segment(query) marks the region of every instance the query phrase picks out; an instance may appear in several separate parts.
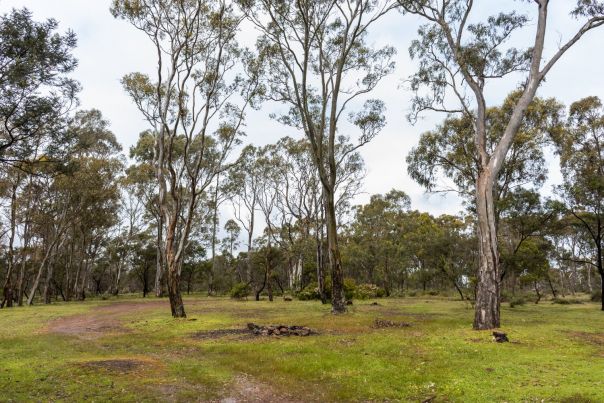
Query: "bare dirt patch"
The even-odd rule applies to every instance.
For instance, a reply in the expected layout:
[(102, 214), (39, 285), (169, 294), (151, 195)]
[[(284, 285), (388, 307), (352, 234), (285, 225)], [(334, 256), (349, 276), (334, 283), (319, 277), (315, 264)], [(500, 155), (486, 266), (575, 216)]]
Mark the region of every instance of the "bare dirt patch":
[(588, 343), (600, 346), (604, 346), (604, 333), (597, 333), (581, 332), (578, 331), (574, 332), (569, 332), (569, 335), (574, 338), (577, 339), (588, 342)]
[(107, 360), (90, 361), (80, 364), (83, 368), (97, 369), (101, 369), (113, 372), (128, 373), (133, 372), (141, 367), (144, 364), (140, 361), (127, 359), (111, 359)]
[(208, 340), (219, 339), (224, 337), (233, 336), (241, 336), (237, 339), (242, 339), (254, 337), (254, 335), (247, 329), (217, 329), (215, 330), (201, 331), (194, 334), (192, 338), (203, 340)]
[(122, 320), (125, 316), (166, 306), (167, 301), (159, 301), (149, 302), (120, 302), (108, 305), (97, 307), (86, 313), (57, 319), (49, 323), (46, 329), (49, 332), (76, 336), (82, 339), (90, 340), (98, 338), (107, 334), (126, 333), (130, 331), (127, 328), (123, 327)]
[(219, 329), (196, 332), (193, 336), (194, 339), (209, 340), (232, 336), (240, 336), (235, 339), (240, 340), (264, 336), (282, 336), (280, 337), (297, 336), (304, 337), (318, 334), (315, 330), (302, 326), (272, 325), (265, 326), (252, 323), (248, 323), (246, 328), (234, 329)]
[(291, 395), (279, 392), (269, 385), (258, 381), (245, 374), (243, 374), (236, 377), (234, 381), (229, 387), (229, 391), (225, 394), (229, 396), (220, 400), (220, 403), (232, 403), (255, 402), (269, 402), (292, 403), (297, 403), (310, 400), (307, 399), (303, 400), (295, 398)]

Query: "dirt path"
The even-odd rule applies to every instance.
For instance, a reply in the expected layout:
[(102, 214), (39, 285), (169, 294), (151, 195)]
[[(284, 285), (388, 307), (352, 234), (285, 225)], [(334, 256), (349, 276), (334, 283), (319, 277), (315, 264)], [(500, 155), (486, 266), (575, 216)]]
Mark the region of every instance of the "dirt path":
[[(74, 336), (84, 340), (94, 340), (110, 334), (123, 334), (131, 331), (123, 326), (126, 316), (139, 314), (156, 309), (169, 309), (168, 300), (157, 300), (148, 302), (137, 302), (133, 301), (110, 303), (112, 304), (95, 307), (88, 312), (61, 318), (51, 321), (44, 330), (48, 332)], [(297, 403), (302, 401), (289, 394), (278, 392), (271, 386), (261, 382), (246, 374), (240, 374), (235, 377), (233, 381), (222, 393), (224, 397), (216, 401), (220, 403), (251, 403), (268, 402)], [(120, 373), (126, 373), (139, 371), (150, 365), (146, 360), (136, 359), (119, 359), (98, 360), (81, 363), (84, 368), (100, 369)], [(173, 386), (169, 385), (164, 387), (159, 391), (166, 401), (173, 401), (177, 398), (178, 392), (183, 386)], [(201, 385), (190, 385), (184, 385), (185, 388), (197, 388)]]
[(167, 301), (159, 300), (151, 302), (120, 302), (108, 305), (97, 307), (84, 314), (80, 314), (57, 319), (49, 323), (46, 329), (49, 332), (76, 336), (82, 339), (90, 340), (98, 338), (111, 333), (126, 333), (130, 330), (122, 326), (122, 320), (125, 316), (158, 308), (168, 308)]
[(292, 403), (303, 403), (304, 401), (294, 397), (291, 395), (276, 392), (271, 386), (258, 381), (245, 374), (242, 374), (236, 377), (228, 392), (224, 393), (229, 397), (225, 397), (220, 400), (220, 403), (254, 403), (269, 402)]

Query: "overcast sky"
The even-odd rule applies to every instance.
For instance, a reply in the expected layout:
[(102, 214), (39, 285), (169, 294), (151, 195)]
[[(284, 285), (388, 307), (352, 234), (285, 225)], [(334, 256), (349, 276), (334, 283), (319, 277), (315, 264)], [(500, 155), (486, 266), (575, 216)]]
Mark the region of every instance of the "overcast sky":
[[(81, 82), (83, 90), (80, 96), (82, 109), (98, 108), (111, 123), (111, 127), (127, 153), (128, 148), (135, 143), (139, 133), (147, 128), (141, 116), (121, 87), (119, 79), (127, 73), (137, 71), (151, 73), (155, 63), (153, 50), (146, 37), (124, 21), (115, 20), (109, 12), (111, 0), (0, 0), (0, 13), (4, 14), (12, 8), (28, 7), (36, 20), (54, 18), (59, 21), (61, 32), (71, 28), (78, 36), (78, 46), (75, 54), (80, 62), (74, 77)], [(359, 197), (359, 202), (365, 202), (370, 194), (386, 192), (395, 187), (411, 195), (413, 208), (428, 211), (435, 214), (460, 212), (461, 205), (455, 196), (428, 195), (408, 177), (404, 160), (408, 152), (418, 141), (420, 134), (443, 119), (443, 115), (429, 115), (412, 127), (406, 120), (411, 94), (404, 88), (403, 81), (415, 70), (407, 49), (417, 30), (418, 19), (393, 13), (375, 26), (369, 40), (377, 45), (391, 44), (398, 49), (396, 72), (380, 85), (372, 96), (384, 99), (388, 109), (386, 128), (374, 141), (361, 150), (368, 172), (364, 187), (365, 194)], [(596, 95), (604, 97), (603, 55), (604, 51), (604, 28), (590, 33), (561, 60), (552, 71), (539, 92), (540, 96), (555, 97), (566, 105), (585, 96)], [(266, 144), (286, 135), (298, 138), (302, 135), (270, 120), (267, 115), (276, 107), (268, 104), (262, 110), (249, 112), (246, 143)], [(568, 12), (575, 0), (560, 0), (551, 2), (546, 58), (550, 55), (577, 30), (577, 22), (569, 17)], [(527, 12), (534, 23), (513, 40), (525, 46), (534, 38), (535, 18), (535, 7), (529, 2), (513, 0), (483, 0), (476, 3), (480, 7), (473, 18), (480, 19), (496, 11), (491, 7), (514, 8)], [(489, 87), (488, 102), (492, 105), (499, 103), (515, 86), (518, 82), (506, 82)], [(550, 158), (550, 180), (543, 192), (548, 193), (552, 183), (560, 180), (555, 158)], [(254, 36), (247, 32), (244, 36), (248, 42)]]

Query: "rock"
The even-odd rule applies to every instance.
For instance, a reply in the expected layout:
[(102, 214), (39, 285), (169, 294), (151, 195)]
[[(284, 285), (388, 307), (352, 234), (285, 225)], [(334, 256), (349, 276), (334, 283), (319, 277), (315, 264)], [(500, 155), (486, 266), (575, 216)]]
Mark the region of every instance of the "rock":
[(302, 326), (271, 325), (267, 326), (263, 326), (257, 325), (253, 323), (248, 323), (247, 326), (248, 331), (249, 331), (256, 335), (263, 336), (309, 336), (317, 333), (312, 330), (312, 329)]
[(509, 342), (509, 340), (506, 334), (506, 333), (495, 331), (493, 333), (494, 341), (499, 343), (508, 342)]
[(390, 320), (376, 319), (375, 320), (372, 326), (372, 327), (377, 329), (388, 328), (398, 328), (409, 327), (412, 325), (411, 324), (404, 322), (395, 322)]

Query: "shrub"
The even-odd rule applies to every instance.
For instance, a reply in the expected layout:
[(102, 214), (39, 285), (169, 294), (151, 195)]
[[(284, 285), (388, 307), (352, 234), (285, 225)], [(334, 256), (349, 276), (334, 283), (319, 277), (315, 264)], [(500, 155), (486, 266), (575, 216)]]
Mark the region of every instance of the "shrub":
[(515, 296), (511, 298), (509, 302), (510, 307), (513, 308), (517, 306), (521, 306), (526, 304), (526, 300), (522, 297), (519, 297)]
[(415, 297), (417, 296), (417, 292), (415, 291), (410, 291), (406, 294), (410, 297)]
[(507, 291), (502, 289), (500, 299), (501, 297), (501, 302), (509, 302), (513, 300), (515, 296), (511, 294)]
[(239, 282), (241, 283), (238, 283), (234, 284), (229, 293), (231, 298), (236, 299), (243, 299), (248, 297), (250, 293), (250, 289), (247, 283)]
[(591, 301), (594, 302), (601, 302), (602, 300), (602, 292), (600, 291), (596, 291), (591, 294)]
[(356, 287), (356, 282), (354, 279), (350, 278), (345, 278), (343, 283), (344, 295), (345, 299), (348, 301), (353, 299), (355, 293)]
[(431, 296), (435, 296), (439, 295), (439, 292), (435, 290), (430, 290), (432, 291), (428, 291), (427, 294)]
[(554, 298), (552, 301), (553, 304), (569, 305), (572, 304), (581, 304), (584, 302), (578, 299), (570, 299), (558, 298)]
[(380, 298), (385, 295), (385, 291), (377, 285), (368, 283), (366, 284), (361, 284), (357, 286), (354, 295), (354, 297), (361, 300), (373, 298)]
[(318, 284), (315, 282), (311, 282), (313, 283), (308, 284), (305, 288), (298, 292), (297, 296), (299, 300), (305, 301), (308, 300), (313, 300), (320, 299), (319, 291), (318, 288)]

